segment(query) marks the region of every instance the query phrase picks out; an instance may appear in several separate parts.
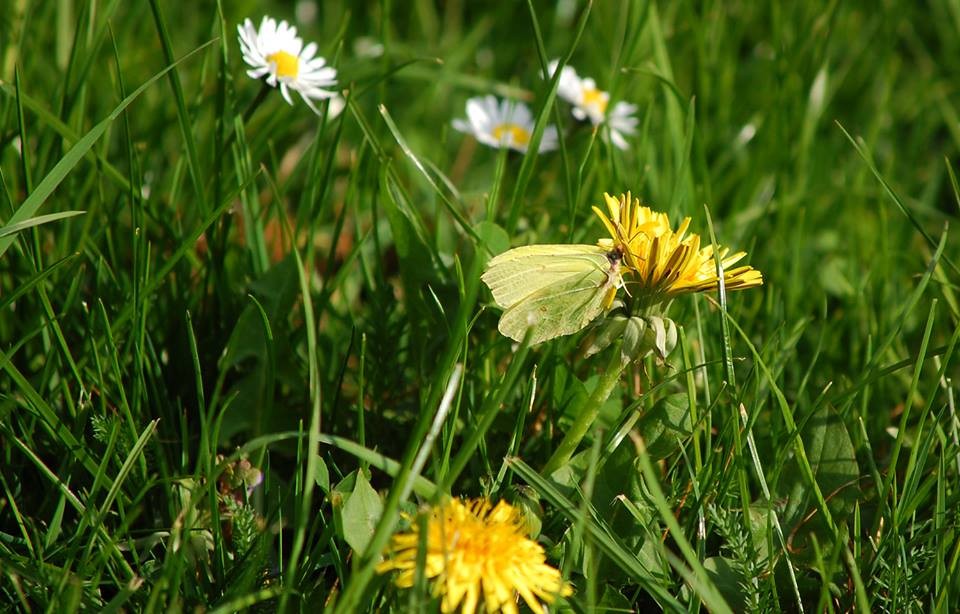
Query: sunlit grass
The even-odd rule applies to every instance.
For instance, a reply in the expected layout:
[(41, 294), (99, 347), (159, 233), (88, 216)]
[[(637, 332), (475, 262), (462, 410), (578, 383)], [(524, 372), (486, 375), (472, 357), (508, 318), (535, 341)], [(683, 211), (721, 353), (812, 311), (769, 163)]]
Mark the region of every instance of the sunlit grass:
[[(0, 21), (0, 604), (28, 611), (317, 611), (436, 611), (442, 607), (420, 559), (404, 589), (376, 570), (392, 536), (448, 497), (503, 499), (522, 512), (527, 532), (574, 591), (550, 607), (575, 611), (955, 611), (960, 589), (960, 431), (952, 388), (960, 317), (956, 240), (960, 13), (951, 2), (834, 3), (450, 2), (147, 3), (13, 0)], [(491, 256), (532, 244), (593, 244), (608, 232), (591, 208), (627, 190), (710, 244), (735, 246), (764, 277), (758, 289), (678, 295), (669, 306), (677, 341), (664, 362), (653, 353), (619, 371), (620, 340), (593, 356), (600, 326), (531, 346), (498, 333), (499, 310), (481, 277)], [(290, 97), (247, 76), (236, 25), (265, 15), (288, 20), (333, 68), (342, 99)], [(524, 102), (533, 113), (513, 151), (491, 147), (452, 126), (471, 98), (490, 95)], [(574, 107), (600, 102), (636, 104), (636, 130), (616, 133)], [(555, 59), (596, 80), (588, 99), (578, 99), (544, 69)], [(557, 126), (556, 150), (533, 153), (550, 137)]]

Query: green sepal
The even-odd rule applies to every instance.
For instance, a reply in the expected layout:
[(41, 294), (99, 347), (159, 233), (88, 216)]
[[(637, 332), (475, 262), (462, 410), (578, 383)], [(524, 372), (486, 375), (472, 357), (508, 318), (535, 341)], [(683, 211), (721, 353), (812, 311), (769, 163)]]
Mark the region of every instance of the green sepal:
[(599, 325), (594, 328), (595, 332), (587, 337), (583, 346), (583, 353), (585, 357), (589, 357), (602, 351), (608, 347), (615, 341), (624, 336), (624, 332), (628, 322), (628, 318), (621, 315), (615, 315), (604, 318), (599, 321)]
[(651, 351), (655, 352), (660, 361), (664, 361), (677, 345), (678, 335), (676, 325), (671, 319), (657, 316), (646, 316), (644, 319), (647, 324), (644, 339), (648, 352)]

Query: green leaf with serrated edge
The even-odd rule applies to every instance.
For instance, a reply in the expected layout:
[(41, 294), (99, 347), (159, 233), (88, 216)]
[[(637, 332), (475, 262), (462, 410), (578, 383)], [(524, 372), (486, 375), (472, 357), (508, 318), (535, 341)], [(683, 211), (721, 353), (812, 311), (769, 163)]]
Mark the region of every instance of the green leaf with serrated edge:
[[(647, 567), (632, 549), (624, 544), (615, 533), (611, 531), (603, 515), (592, 515), (585, 524), (585, 529), (597, 548), (607, 556), (635, 583), (648, 592), (662, 609), (679, 612), (684, 610), (674, 596), (666, 589), (667, 581), (659, 569), (652, 570)], [(562, 494), (554, 482), (542, 476), (517, 457), (508, 457), (506, 461), (519, 477), (536, 489), (543, 499), (572, 522), (579, 520), (579, 506)]]
[[(591, 504), (601, 514), (613, 533), (651, 570), (663, 568), (664, 564), (658, 552), (656, 543), (658, 528), (656, 514), (647, 501), (634, 495), (640, 489), (639, 472), (635, 465), (635, 452), (628, 439), (606, 456), (606, 460), (595, 476)], [(569, 462), (550, 476), (567, 496), (576, 497), (584, 476), (588, 473), (592, 454), (587, 450), (574, 455)], [(622, 583), (629, 580), (622, 570), (617, 567), (610, 558), (595, 551), (591, 557), (583, 552), (582, 571), (595, 570), (594, 576), (613, 583)]]
[(506, 493), (505, 499), (515, 507), (521, 510), (526, 535), (535, 540), (540, 534), (542, 527), (542, 522), (543, 510), (540, 504), (536, 491), (528, 486), (520, 484), (513, 484)]

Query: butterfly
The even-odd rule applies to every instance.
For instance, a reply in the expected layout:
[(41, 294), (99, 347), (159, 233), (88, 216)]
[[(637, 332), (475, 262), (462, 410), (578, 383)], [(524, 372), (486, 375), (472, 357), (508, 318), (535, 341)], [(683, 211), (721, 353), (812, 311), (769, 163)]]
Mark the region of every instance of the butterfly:
[(612, 305), (617, 289), (624, 285), (620, 270), (624, 254), (618, 246), (611, 249), (590, 245), (543, 244), (515, 248), (498, 255), (490, 260), (481, 279), (490, 289), (497, 305), (504, 309), (498, 324), (499, 332), (518, 342), (525, 337), (528, 329), (532, 329), (531, 345), (580, 331)]

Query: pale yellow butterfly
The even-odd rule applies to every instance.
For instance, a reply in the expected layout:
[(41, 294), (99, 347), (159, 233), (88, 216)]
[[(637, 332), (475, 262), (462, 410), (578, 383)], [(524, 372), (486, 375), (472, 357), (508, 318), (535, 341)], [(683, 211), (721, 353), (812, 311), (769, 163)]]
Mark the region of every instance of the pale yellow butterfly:
[(490, 289), (497, 305), (505, 310), (500, 319), (498, 329), (503, 335), (518, 341), (523, 339), (529, 327), (533, 329), (531, 340), (533, 344), (580, 331), (612, 305), (617, 289), (623, 285), (620, 269), (623, 253), (619, 248), (607, 249), (592, 245), (555, 245), (546, 244), (520, 247), (509, 250), (491, 259), (481, 278)]

